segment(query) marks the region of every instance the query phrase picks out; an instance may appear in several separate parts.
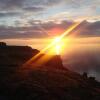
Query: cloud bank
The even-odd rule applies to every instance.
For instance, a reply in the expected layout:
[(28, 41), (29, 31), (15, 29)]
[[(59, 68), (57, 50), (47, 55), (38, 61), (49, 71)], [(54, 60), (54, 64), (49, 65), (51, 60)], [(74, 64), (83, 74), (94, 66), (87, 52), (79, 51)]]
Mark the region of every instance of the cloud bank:
[[(51, 21), (47, 22), (42, 23), (44, 22), (34, 20), (34, 21), (29, 22), (28, 25), (29, 26), (24, 26), (18, 27), (20, 25), (15, 26), (17, 27), (8, 26), (9, 27), (4, 26), (0, 26), (0, 39), (11, 38), (40, 38), (54, 36), (62, 34), (62, 32), (63, 32), (70, 26), (76, 22), (72, 21), (65, 21), (67, 20), (62, 21), (59, 23)], [(90, 23), (92, 22), (83, 21), (79, 26), (70, 33), (70, 35), (83, 36), (100, 36), (100, 21), (94, 22)]]

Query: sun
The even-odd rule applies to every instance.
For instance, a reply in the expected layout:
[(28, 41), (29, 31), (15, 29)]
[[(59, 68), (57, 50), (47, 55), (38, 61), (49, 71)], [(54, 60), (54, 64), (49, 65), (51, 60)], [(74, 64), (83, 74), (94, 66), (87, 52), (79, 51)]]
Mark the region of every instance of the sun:
[[(64, 37), (67, 35), (69, 35), (69, 33), (74, 29), (82, 22), (76, 23), (70, 27), (71, 27), (68, 29), (62, 34), (58, 37), (46, 47), (43, 50), (41, 50), (41, 52), (40, 52), (31, 58), (31, 59), (29, 59), (24, 65), (30, 64), (31, 62), (38, 58), (42, 54), (48, 50), (49, 51), (49, 49), (52, 50), (52, 48), (51, 47), (54, 47), (55, 44), (55, 47), (56, 47), (56, 53), (58, 53), (58, 55), (61, 47), (59, 47), (61, 45), (59, 44), (61, 40), (61, 42)], [(83, 21), (82, 21), (83, 22)], [(59, 45), (59, 46), (58, 46)]]
[(55, 47), (56, 51), (56, 54), (59, 55), (60, 55), (61, 47), (60, 45), (56, 45)]
[(56, 37), (54, 40), (55, 43), (59, 43), (61, 40), (61, 38), (60, 37)]
[(60, 55), (61, 49), (61, 42), (62, 42), (60, 37), (56, 37), (54, 40), (55, 46), (54, 44), (55, 51), (57, 55)]

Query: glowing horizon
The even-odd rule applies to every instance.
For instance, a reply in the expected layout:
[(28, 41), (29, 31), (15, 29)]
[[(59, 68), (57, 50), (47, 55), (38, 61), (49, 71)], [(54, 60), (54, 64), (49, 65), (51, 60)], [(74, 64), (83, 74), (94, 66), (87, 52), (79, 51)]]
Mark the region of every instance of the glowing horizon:
[[(29, 60), (23, 65), (25, 65), (29, 64), (37, 58), (43, 53), (45, 53), (45, 51), (50, 50), (48, 49), (56, 45), (57, 43), (58, 45), (58, 42), (62, 40), (65, 36), (69, 34), (69, 32), (70, 32), (80, 24), (81, 22), (78, 23), (73, 24), (75, 25), (70, 26), (70, 28), (69, 28), (61, 35), (55, 39), (54, 40), (54, 41), (45, 48), (42, 50), (37, 54)], [(82, 22), (83, 22), (83, 21), (82, 20)], [(58, 51), (57, 50), (57, 52), (58, 52)]]

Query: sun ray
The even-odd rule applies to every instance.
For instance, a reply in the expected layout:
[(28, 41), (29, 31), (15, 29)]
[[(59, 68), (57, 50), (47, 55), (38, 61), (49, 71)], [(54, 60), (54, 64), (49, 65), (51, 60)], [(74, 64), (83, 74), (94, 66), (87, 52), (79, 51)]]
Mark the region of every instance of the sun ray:
[[(67, 34), (68, 36), (70, 32), (78, 26), (81, 22), (77, 22), (79, 23), (75, 23), (74, 25), (70, 26), (70, 28), (68, 29), (61, 35), (50, 44), (45, 48), (39, 52), (39, 53), (34, 56), (23, 65), (28, 65), (29, 64), (39, 57), (40, 55), (44, 53), (48, 50), (50, 49), (48, 48), (50, 48), (57, 44), (57, 42), (61, 41)], [(83, 21), (82, 20), (82, 22), (83, 22)]]

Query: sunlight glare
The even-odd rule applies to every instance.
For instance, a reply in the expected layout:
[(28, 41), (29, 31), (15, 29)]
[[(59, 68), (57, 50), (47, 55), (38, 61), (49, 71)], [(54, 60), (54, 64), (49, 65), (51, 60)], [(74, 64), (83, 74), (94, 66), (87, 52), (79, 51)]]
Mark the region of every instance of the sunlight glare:
[(60, 45), (56, 45), (56, 54), (59, 55), (60, 54), (61, 46)]
[(56, 37), (54, 40), (55, 43), (57, 43), (61, 41), (61, 38), (60, 37)]
[(55, 45), (54, 44), (55, 49), (54, 49), (57, 55), (59, 55), (60, 54), (61, 44), (62, 41), (60, 37), (57, 37), (54, 39)]
[(69, 35), (71, 31), (77, 27), (80, 23), (83, 23), (81, 22), (77, 23), (75, 23), (75, 24), (69, 27), (69, 29), (68, 29), (63, 33), (61, 33), (63, 34), (58, 37), (60, 38), (56, 38), (55, 41), (51, 42), (47, 47), (42, 50), (40, 51), (42, 52), (40, 52), (27, 61), (24, 65), (27, 65), (31, 63), (32, 62), (42, 54), (46, 52), (44, 51), (51, 50), (49, 49), (55, 45), (57, 44), (55, 43), (59, 43), (65, 36)]

